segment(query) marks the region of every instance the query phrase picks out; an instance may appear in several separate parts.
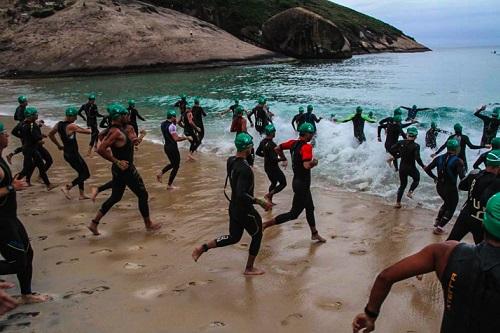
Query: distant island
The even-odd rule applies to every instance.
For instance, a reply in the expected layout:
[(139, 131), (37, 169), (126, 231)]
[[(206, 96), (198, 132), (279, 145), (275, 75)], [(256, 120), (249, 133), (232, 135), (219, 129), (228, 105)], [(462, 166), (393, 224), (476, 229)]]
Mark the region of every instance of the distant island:
[(394, 27), (374, 18), (325, 0), (271, 0), (267, 1), (251, 0), (244, 1), (230, 0), (223, 1), (213, 0), (155, 0), (147, 1), (125, 0), (56, 0), (52, 1), (4, 0), (0, 5), (0, 77), (13, 77), (79, 75), (115, 72), (142, 71), (175, 68), (190, 68), (255, 63), (269, 63), (307, 59), (345, 59), (357, 54), (385, 52), (421, 52), (430, 50)]

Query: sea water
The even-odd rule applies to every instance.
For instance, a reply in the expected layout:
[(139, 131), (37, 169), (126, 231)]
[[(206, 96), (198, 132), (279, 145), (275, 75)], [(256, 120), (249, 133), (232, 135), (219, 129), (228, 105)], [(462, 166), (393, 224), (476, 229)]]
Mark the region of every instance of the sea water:
[[(421, 146), (421, 154), (425, 164), (431, 161), (431, 150), (425, 148), (424, 138), (431, 121), (436, 121), (440, 128), (451, 131), (455, 123), (460, 122), (473, 143), (479, 144), (483, 122), (473, 116), (474, 109), (482, 104), (489, 104), (486, 114), (490, 113), (496, 103), (500, 103), (500, 56), (492, 52), (495, 48), (464, 48), (459, 49), (440, 49), (425, 53), (364, 55), (340, 62), (303, 62), (284, 64), (232, 67), (204, 70), (58, 78), (25, 80), (0, 80), (0, 114), (13, 115), (18, 95), (27, 95), (31, 105), (39, 109), (41, 117), (51, 122), (63, 118), (65, 108), (71, 105), (79, 106), (85, 102), (87, 94), (95, 91), (100, 112), (105, 114), (105, 104), (112, 102), (126, 103), (128, 99), (134, 99), (141, 114), (146, 118), (145, 122), (139, 121), (139, 126), (148, 130), (148, 139), (161, 143), (159, 124), (165, 117), (166, 110), (171, 109), (182, 93), (187, 94), (190, 104), (197, 95), (208, 115), (205, 119), (205, 141), (200, 149), (203, 154), (211, 154), (223, 158), (232, 153), (234, 134), (229, 132), (231, 116), (221, 117), (217, 114), (228, 108), (236, 98), (248, 111), (254, 107), (259, 96), (265, 96), (273, 113), (278, 142), (296, 137), (290, 123), (299, 106), (313, 105), (315, 114), (324, 118), (318, 125), (315, 155), (321, 162), (314, 172), (316, 186), (339, 186), (347, 190), (362, 191), (394, 200), (399, 181), (396, 173), (386, 163), (386, 154), (383, 143), (377, 142), (376, 124), (365, 124), (366, 143), (359, 145), (353, 137), (352, 123), (334, 124), (328, 120), (333, 113), (340, 119), (354, 112), (357, 106), (362, 106), (365, 113), (372, 112), (378, 120), (390, 115), (399, 105), (434, 108), (432, 111), (418, 113), (419, 142)], [(421, 169), (421, 183), (414, 201), (435, 208), (439, 203), (433, 182)], [(468, 150), (468, 162), (470, 167), (478, 156), (478, 151)], [(441, 134), (438, 138), (438, 146), (445, 142), (447, 135)], [(257, 145), (260, 136), (251, 129)], [(158, 148), (158, 158), (164, 158), (162, 149)]]

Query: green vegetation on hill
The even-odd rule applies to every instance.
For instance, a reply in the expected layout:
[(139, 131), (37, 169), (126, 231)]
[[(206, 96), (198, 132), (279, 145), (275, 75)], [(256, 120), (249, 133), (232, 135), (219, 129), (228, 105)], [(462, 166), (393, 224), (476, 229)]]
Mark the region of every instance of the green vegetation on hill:
[[(359, 39), (360, 31), (368, 31), (376, 35), (386, 34), (392, 36), (402, 35), (403, 33), (394, 27), (374, 18), (327, 0), (148, 0), (153, 4), (185, 12), (212, 23), (239, 37), (246, 38), (259, 42), (258, 30), (269, 18), (285, 10), (300, 6), (316, 13), (334, 22), (344, 33), (351, 42)], [(353, 46), (357, 45), (355, 41)]]

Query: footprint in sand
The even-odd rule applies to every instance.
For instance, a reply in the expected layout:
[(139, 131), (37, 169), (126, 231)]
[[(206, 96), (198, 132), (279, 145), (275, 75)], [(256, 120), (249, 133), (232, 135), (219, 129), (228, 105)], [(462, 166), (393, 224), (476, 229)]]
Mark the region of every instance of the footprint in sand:
[(104, 248), (106, 249), (101, 249), (92, 251), (89, 253), (94, 254), (109, 253), (114, 252), (110, 249)]
[(142, 268), (146, 267), (146, 265), (134, 263), (129, 263), (128, 261), (124, 266), (125, 269), (134, 270), (142, 269)]
[(367, 254), (368, 251), (363, 249), (357, 249), (349, 251), (350, 254), (355, 255), (363, 255)]
[(209, 327), (213, 328), (218, 327), (223, 327), (227, 325), (223, 322), (219, 321), (214, 321), (209, 324)]
[(72, 292), (72, 291), (63, 296), (63, 299), (68, 299), (80, 296), (91, 295), (95, 293), (102, 292), (103, 292), (110, 289), (110, 287), (106, 286), (99, 286), (92, 289), (84, 289), (78, 292)]
[(88, 237), (85, 235), (77, 235), (79, 236), (74, 236), (67, 239), (70, 240), (75, 240), (77, 238), (84, 239)]
[(341, 310), (343, 305), (342, 302), (336, 301), (334, 302), (329, 302), (319, 303), (318, 306), (326, 310), (337, 310), (335, 311)]
[(7, 319), (7, 320), (11, 320), (26, 319), (32, 317), (36, 317), (41, 313), (39, 312), (18, 312), (20, 313), (15, 313), (8, 316)]
[(189, 288), (197, 286), (203, 286), (209, 284), (213, 282), (213, 280), (207, 280), (203, 281), (191, 281), (185, 284), (175, 287), (172, 291), (175, 293), (180, 294), (184, 292)]
[(56, 265), (66, 264), (70, 263), (74, 263), (80, 260), (78, 259), (80, 258), (71, 258), (70, 260), (66, 261), (60, 261), (56, 262)]
[(215, 273), (221, 272), (225, 272), (229, 270), (231, 268), (229, 267), (215, 267), (217, 268), (212, 268), (208, 269), (208, 272)]
[(43, 251), (46, 251), (57, 248), (66, 248), (69, 246), (65, 245), (53, 245), (55, 246), (51, 246), (43, 249)]
[(248, 246), (248, 244), (246, 243), (241, 243), (236, 246), (239, 247), (241, 249), (247, 250)]
[(286, 326), (292, 323), (297, 320), (299, 320), (303, 318), (303, 315), (299, 313), (294, 313), (289, 315), (285, 318), (285, 319), (281, 321), (281, 325), (284, 326)]
[(166, 286), (154, 286), (148, 288), (142, 289), (135, 292), (134, 293), (135, 296), (139, 298), (146, 299), (150, 299), (156, 297), (162, 297), (162, 293), (166, 290)]
[(25, 322), (14, 324), (3, 324), (1, 321), (0, 323), (0, 332), (2, 332), (6, 330), (7, 329), (12, 328), (17, 331), (18, 327), (20, 329), (28, 327), (31, 325), (31, 322)]
[(39, 236), (36, 238), (40, 241), (43, 241), (47, 239), (49, 237), (47, 236), (43, 235), (45, 236)]
[(143, 249), (143, 247), (138, 245), (136, 245), (128, 247), (128, 250), (131, 251), (138, 251)]

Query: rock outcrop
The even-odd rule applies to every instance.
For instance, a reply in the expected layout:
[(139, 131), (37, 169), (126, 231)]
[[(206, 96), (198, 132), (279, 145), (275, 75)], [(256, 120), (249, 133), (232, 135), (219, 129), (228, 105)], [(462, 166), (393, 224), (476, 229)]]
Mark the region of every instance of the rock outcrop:
[[(145, 0), (156, 5), (174, 9), (212, 23), (220, 27), (241, 39), (259, 46), (279, 50), (290, 56), (301, 57), (304, 47), (309, 50), (319, 39), (322, 52), (316, 52), (319, 58), (328, 58), (324, 55), (331, 49), (334, 50), (340, 39), (337, 32), (333, 35), (331, 41), (325, 38), (332, 29), (331, 24), (322, 24), (328, 21), (338, 28), (349, 43), (351, 52), (331, 52), (332, 58), (348, 57), (352, 54), (360, 54), (384, 52), (414, 52), (431, 51), (426, 47), (396, 28), (377, 19), (337, 4), (328, 0), (285, 0), (273, 1), (251, 0), (242, 1), (238, 0)], [(321, 17), (322, 21), (316, 16), (317, 20), (322, 22), (317, 32), (309, 32), (305, 34), (312, 39), (299, 42), (296, 38), (300, 35), (300, 31), (288, 31), (288, 29), (297, 29), (296, 25), (290, 21), (290, 26), (282, 25), (283, 31), (275, 30), (271, 37), (265, 30), (269, 22), (283, 15), (288, 16), (287, 12), (296, 13), (298, 6)], [(278, 44), (273, 40), (283, 41), (290, 37), (302, 46), (291, 47), (290, 52), (284, 51), (289, 49)], [(305, 52), (305, 58), (311, 58), (311, 52)], [(297, 53), (298, 49), (303, 50)]]
[[(32, 14), (34, 10), (27, 12), (22, 8), (9, 9), (10, 15), (4, 7), (4, 16), (1, 20), (0, 29), (0, 75), (7, 76), (32, 75), (45, 75), (69, 73), (81, 74), (108, 71), (123, 71), (153, 69), (161, 67), (225, 64), (254, 61), (268, 61), (283, 59), (280, 55), (244, 42), (214, 25), (175, 11), (135, 1), (87, 0), (73, 0), (42, 18), (34, 18)], [(49, 12), (42, 8), (36, 11)]]
[(264, 45), (268, 48), (291, 56), (303, 59), (307, 58), (316, 59), (341, 59), (350, 57), (352, 54), (349, 41), (344, 36), (341, 30), (332, 22), (317, 14), (303, 8), (297, 7), (282, 12), (272, 17), (264, 23), (262, 29)]

